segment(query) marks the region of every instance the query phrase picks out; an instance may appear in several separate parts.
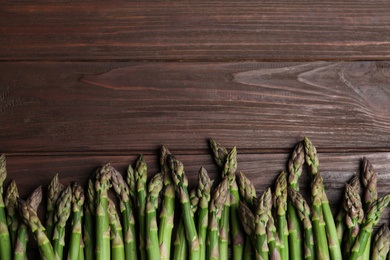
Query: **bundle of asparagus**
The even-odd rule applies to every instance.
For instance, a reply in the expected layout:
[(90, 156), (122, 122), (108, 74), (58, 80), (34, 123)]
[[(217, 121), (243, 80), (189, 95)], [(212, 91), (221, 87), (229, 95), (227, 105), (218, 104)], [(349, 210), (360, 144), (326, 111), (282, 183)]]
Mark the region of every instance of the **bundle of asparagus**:
[[(339, 212), (333, 217), (326, 194), (324, 181), (319, 170), (319, 161), (316, 149), (309, 139), (305, 138), (295, 146), (287, 165), (287, 174), (283, 170), (278, 175), (273, 190), (270, 186), (257, 198), (255, 187), (243, 172), (237, 172), (237, 150), (235, 146), (229, 151), (213, 139), (209, 139), (213, 157), (220, 171), (220, 178), (211, 180), (206, 169), (201, 166), (198, 175), (198, 182), (194, 190), (188, 191), (188, 182), (183, 163), (165, 147), (161, 145), (160, 162), (160, 172), (148, 179), (147, 164), (144, 156), (140, 155), (134, 167), (129, 164), (125, 177), (109, 164), (99, 167), (88, 179), (85, 195), (82, 186), (76, 182), (67, 186), (62, 185), (57, 173), (48, 185), (46, 217), (44, 225), (38, 217), (37, 211), (42, 199), (42, 190), (39, 186), (25, 201), (19, 198), (16, 180), (10, 183), (3, 198), (3, 184), (7, 174), (5, 156), (0, 156), (0, 259), (27, 259), (26, 252), (29, 230), (37, 242), (42, 259), (51, 260), (66, 259), (112, 259), (116, 260), (135, 259), (200, 259), (227, 260), (231, 249), (231, 259), (267, 259), (276, 260), (299, 259), (350, 259), (389, 259), (390, 232), (387, 225), (383, 225), (371, 241), (374, 226), (378, 223), (384, 210), (390, 202), (390, 194), (378, 199), (376, 184), (378, 176), (370, 162), (364, 157), (362, 171), (363, 201), (360, 196), (360, 182), (357, 176), (347, 183)], [(311, 199), (308, 203), (299, 191), (299, 179), (306, 163), (311, 174)], [(110, 198), (109, 190), (116, 196)]]

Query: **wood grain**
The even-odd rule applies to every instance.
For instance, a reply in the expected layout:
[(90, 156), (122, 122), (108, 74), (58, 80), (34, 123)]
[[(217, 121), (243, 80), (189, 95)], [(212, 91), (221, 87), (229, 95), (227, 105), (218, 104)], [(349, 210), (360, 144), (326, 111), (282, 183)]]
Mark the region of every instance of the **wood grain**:
[(149, 153), (164, 144), (173, 149), (190, 154), (208, 151), (208, 138), (212, 137), (229, 147), (236, 145), (241, 153), (262, 153), (285, 152), (305, 136), (309, 137), (321, 152), (360, 151), (390, 151), (390, 92), (388, 87), (390, 62), (323, 62), (281, 63), (259, 62), (207, 63), (105, 63), (77, 62), (73, 63), (29, 62), (9, 62), (0, 64), (0, 148), (3, 153), (15, 153), (36, 152), (43, 153), (93, 153), (128, 154)]
[(130, 1), (107, 3), (93, 1), (79, 3), (72, 1), (60, 1), (40, 2), (32, 1), (2, 2), (0, 6), (0, 60), (134, 60), (255, 60), (385, 60), (390, 58), (390, 7), (387, 1), (268, 1), (249, 0), (248, 1)]

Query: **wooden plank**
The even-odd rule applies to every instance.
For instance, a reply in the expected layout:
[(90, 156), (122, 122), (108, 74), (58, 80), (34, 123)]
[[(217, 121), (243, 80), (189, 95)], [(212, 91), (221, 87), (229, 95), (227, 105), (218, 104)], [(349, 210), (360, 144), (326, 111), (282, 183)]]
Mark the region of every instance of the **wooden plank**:
[(109, 4), (94, 1), (78, 3), (73, 1), (49, 2), (26, 1), (10, 3), (5, 2), (0, 4), (0, 50), (0, 60), (174, 60), (263, 60), (388, 60), (390, 56), (390, 6), (387, 1), (310, 1), (306, 0), (296, 1), (201, 1), (135, 1), (117, 2)]
[(390, 68), (390, 62), (335, 62), (284, 63), (258, 62), (211, 63), (63, 63), (37, 62), (8, 62), (0, 64), (0, 150), (5, 153), (44, 152), (74, 152), (122, 154), (138, 154), (158, 149), (160, 144), (191, 154), (195, 151), (208, 151), (208, 138), (212, 137), (229, 147), (236, 145), (242, 153), (267, 153), (287, 151), (306, 135), (310, 138), (320, 151), (390, 151), (390, 107), (387, 103), (390, 99), (388, 72)]
[[(25, 198), (38, 186), (42, 184), (45, 196), (48, 183), (55, 173), (59, 173), (61, 182), (66, 185), (77, 181), (84, 185), (91, 172), (98, 166), (109, 162), (121, 172), (125, 174), (128, 164), (134, 164), (138, 156), (107, 156), (103, 155), (89, 156), (19, 156), (10, 154), (7, 158), (8, 177), (5, 183), (6, 188), (11, 179), (15, 179), (18, 185), (21, 198)], [(378, 192), (380, 197), (388, 193), (390, 184), (390, 153), (319, 153), (321, 170), (327, 195), (334, 214), (338, 211), (343, 192), (344, 183), (348, 181), (356, 174), (360, 173), (361, 160), (365, 156), (370, 160), (378, 174)], [(278, 173), (285, 168), (289, 157), (289, 153), (273, 154), (242, 154), (238, 153), (238, 171), (243, 171), (254, 184), (259, 195), (267, 188), (273, 186)], [(220, 173), (213, 161), (211, 154), (200, 154), (196, 155), (178, 154), (172, 151), (183, 163), (189, 180), (189, 188), (196, 187), (196, 176), (200, 166), (204, 166), (208, 171), (211, 178), (218, 181)], [(309, 195), (310, 175), (305, 166), (300, 181), (300, 192), (310, 201)], [(154, 152), (146, 156), (149, 177), (159, 171), (158, 162), (158, 153)], [(30, 258), (37, 255), (36, 244), (31, 237), (29, 247)], [(390, 212), (387, 208), (384, 215), (376, 229), (383, 223), (389, 223)], [(44, 220), (44, 203), (40, 206), (39, 213), (40, 218)]]

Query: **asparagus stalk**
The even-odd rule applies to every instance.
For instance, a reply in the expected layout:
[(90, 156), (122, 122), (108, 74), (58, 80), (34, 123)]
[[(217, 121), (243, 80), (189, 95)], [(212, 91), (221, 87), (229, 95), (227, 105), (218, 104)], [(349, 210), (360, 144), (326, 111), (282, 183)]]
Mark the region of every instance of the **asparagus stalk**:
[(387, 255), (389, 251), (390, 241), (390, 231), (387, 225), (385, 224), (384, 223), (375, 236), (373, 242), (371, 259), (385, 260)]
[(146, 222), (145, 215), (145, 210), (147, 191), (146, 193), (147, 171), (147, 165), (143, 155), (140, 155), (136, 163), (135, 174), (137, 201), (137, 206), (139, 222), (139, 238), (140, 260), (146, 260), (145, 242), (146, 236), (145, 238), (146, 227), (145, 220)]
[(137, 205), (137, 184), (134, 170), (132, 166), (130, 165), (129, 165), (127, 170), (126, 181), (128, 185), (129, 189), (129, 193), (132, 200), (133, 200), (133, 204)]
[(364, 209), (367, 211), (372, 203), (378, 198), (377, 187), (377, 174), (375, 171), (373, 166), (366, 157), (363, 158), (362, 173), (362, 182), (365, 189), (364, 192), (364, 202), (365, 204)]
[(215, 139), (210, 138), (210, 146), (212, 150), (214, 157), (214, 159), (216, 163), (220, 168), (224, 168), (228, 154), (227, 150), (219, 143), (214, 140)]
[(349, 260), (356, 260), (361, 258), (366, 250), (371, 251), (369, 246), (366, 247), (373, 230), (373, 228), (379, 221), (385, 208), (386, 208), (390, 201), (390, 194), (389, 194), (379, 199), (374, 201), (371, 205), (369, 210), (366, 215), (362, 225), (358, 236), (355, 241), (354, 245), (351, 250)]
[(15, 180), (12, 180), (7, 189), (4, 199), (5, 206), (7, 210), (7, 222), (11, 240), (11, 245), (14, 249), (19, 226), (19, 220), (17, 214), (18, 208), (17, 210), (18, 201), (17, 203), (17, 198), (19, 198), (19, 195), (17, 187)]
[(35, 210), (26, 202), (18, 198), (18, 206), (22, 221), (28, 226), (33, 234), (35, 239), (38, 243), (39, 250), (42, 258), (46, 260), (54, 260), (56, 259), (53, 248), (50, 242), (45, 233), (45, 229), (41, 223), (39, 219)]
[(57, 201), (54, 216), (54, 222), (55, 224), (53, 232), (53, 248), (55, 255), (57, 259), (62, 259), (63, 253), (63, 249), (65, 245), (65, 231), (66, 223), (70, 215), (72, 195), (72, 190), (69, 185), (60, 195)]
[(345, 243), (344, 258), (347, 259), (358, 234), (359, 234), (359, 229), (364, 217), (364, 214), (362, 205), (359, 194), (357, 192), (353, 187), (346, 183), (345, 197), (344, 204), (344, 209), (346, 213), (345, 220), (346, 225), (348, 229), (345, 235)]
[[(241, 196), (248, 205), (252, 208), (254, 208), (254, 206), (256, 198), (256, 191), (254, 186), (248, 178), (241, 172), (239, 172), (239, 191)], [(254, 249), (252, 244), (252, 240), (248, 234), (245, 234), (244, 256), (244, 260), (248, 260), (252, 259)], [(239, 207), (239, 211), (241, 211), (240, 206)], [(287, 260), (285, 259), (281, 258), (283, 259), (281, 260)], [(242, 225), (242, 220), (241, 223)], [(287, 257), (288, 259), (288, 254)]]
[[(335, 219), (336, 231), (340, 246), (341, 245), (344, 233), (344, 232), (346, 228), (345, 220), (346, 212), (344, 208), (343, 202), (341, 206), (337, 215)], [(360, 193), (360, 188), (359, 177), (356, 175), (350, 180), (349, 185), (353, 187), (358, 194)]]
[(146, 249), (149, 260), (156, 260), (160, 259), (160, 254), (158, 236), (158, 231), (157, 222), (156, 211), (158, 204), (158, 198), (161, 191), (163, 187), (163, 179), (164, 177), (162, 173), (157, 173), (151, 180), (148, 187), (148, 193), (146, 205)]
[(191, 209), (187, 187), (188, 185), (188, 180), (185, 174), (183, 164), (172, 155), (169, 155), (168, 159), (170, 166), (172, 170), (172, 179), (175, 185), (175, 189), (177, 194), (180, 199), (181, 206), (184, 223), (188, 240), (189, 246), (189, 259), (199, 259), (200, 254), (199, 249), (199, 243), (198, 236), (194, 220), (194, 215)]
[[(21, 222), (19, 226), (18, 232), (14, 249), (14, 260), (23, 260), (27, 259), (27, 255), (26, 250), (27, 252), (28, 232), (28, 228), (26, 224), (22, 222)], [(27, 199), (26, 202), (34, 211), (35, 212), (37, 212), (39, 206), (42, 200), (42, 189), (40, 185), (39, 187), (34, 190)]]
[(96, 229), (96, 260), (105, 260), (110, 258), (110, 231), (108, 215), (107, 208), (108, 210), (108, 190), (110, 185), (111, 173), (111, 169), (109, 164), (105, 164), (97, 173), (95, 182), (96, 200)]
[(199, 199), (198, 227), (199, 240), (200, 254), (200, 260), (206, 260), (206, 249), (207, 231), (209, 219), (208, 213), (209, 211), (209, 205), (211, 197), (211, 187), (213, 183), (210, 178), (205, 168), (201, 167), (198, 174), (198, 182), (197, 195)]
[[(288, 249), (289, 247), (289, 255), (291, 260), (301, 260), (304, 256), (302, 250), (302, 243), (301, 226), (298, 215), (295, 209), (290, 200), (287, 203), (287, 220), (289, 233), (288, 237), (289, 241)], [(289, 171), (288, 180), (288, 187), (299, 191), (299, 184), (298, 186), (299, 178), (302, 173), (302, 168), (304, 161), (304, 150), (303, 143), (299, 142), (295, 147), (288, 163), (288, 173)]]
[(271, 207), (268, 213), (268, 215), (269, 219), (267, 223), (266, 234), (267, 232), (267, 239), (269, 250), (269, 256), (271, 260), (281, 260), (280, 252), (281, 248), (281, 244), (280, 239), (276, 231), (276, 227), (274, 221), (274, 219), (271, 212)]
[(281, 243), (281, 247), (280, 254), (282, 260), (288, 260), (289, 258), (288, 232), (287, 219), (286, 221), (287, 201), (287, 182), (284, 170), (279, 175), (276, 181), (274, 196), (273, 195), (274, 201), (274, 207), (276, 210), (276, 217), (277, 219), (276, 224), (278, 235), (280, 239)]
[(227, 198), (227, 193), (229, 185), (228, 180), (225, 178), (217, 187), (214, 192), (210, 204), (208, 232), (207, 249), (207, 255), (206, 259), (211, 260), (219, 260), (219, 247), (218, 242), (219, 238), (219, 222), (221, 218), (222, 214), (223, 206)]
[[(322, 203), (323, 183), (321, 175), (319, 173), (314, 176), (311, 187), (312, 203), (312, 220), (314, 232), (316, 253), (318, 259), (330, 259), (327, 239), (325, 227), (325, 223), (322, 208)], [(337, 258), (340, 259), (342, 258)]]
[(46, 222), (46, 231), (47, 237), (51, 240), (53, 236), (54, 220), (54, 213), (56, 206), (57, 201), (59, 196), (61, 193), (65, 188), (65, 186), (60, 183), (58, 174), (56, 174), (51, 181), (48, 187), (47, 197), (47, 201)]
[(180, 219), (176, 233), (176, 238), (174, 242), (174, 249), (173, 260), (178, 260), (187, 259), (187, 257), (188, 245), (186, 241), (186, 237), (184, 223), (182, 216)]
[(119, 207), (122, 214), (124, 234), (123, 232), (124, 246), (126, 259), (137, 259), (137, 248), (136, 239), (135, 223), (134, 212), (132, 202), (130, 198), (130, 190), (127, 184), (124, 180), (121, 174), (114, 168), (110, 166), (111, 172), (111, 181), (113, 189), (114, 190), (119, 201)]
[(269, 247), (267, 241), (267, 234), (266, 230), (267, 228), (267, 224), (269, 220), (269, 215), (268, 213), (272, 207), (272, 196), (271, 191), (269, 188), (260, 196), (258, 204), (256, 209), (255, 232), (255, 247), (256, 251), (257, 259), (259, 258), (265, 260), (269, 259)]
[(297, 210), (299, 217), (303, 224), (304, 230), (304, 255), (305, 259), (310, 260), (316, 260), (316, 254), (314, 244), (313, 230), (312, 223), (310, 217), (310, 207), (306, 201), (299, 192), (291, 188), (288, 188), (288, 194), (289, 198), (293, 205)]
[(111, 259), (116, 260), (125, 260), (125, 252), (123, 234), (122, 226), (119, 218), (117, 215), (117, 211), (114, 203), (109, 197), (108, 200), (108, 206), (107, 210), (108, 214), (110, 228), (111, 252)]
[[(326, 195), (325, 189), (323, 186), (322, 192), (321, 205), (325, 223), (326, 225), (326, 233), (328, 238), (328, 242), (330, 254), (333, 259), (341, 259), (342, 257), (341, 249), (338, 237), (335, 223), (330, 207), (329, 202)], [(307, 137), (305, 137), (304, 142), (305, 143), (306, 161), (310, 168), (312, 175), (315, 175), (319, 174), (319, 161), (316, 149), (315, 147)]]
[(81, 248), (82, 226), (82, 218), (83, 206), (85, 198), (83, 188), (75, 181), (72, 188), (72, 214), (71, 233), (69, 250), (68, 255), (68, 260), (75, 260), (79, 259)]
[(85, 256), (84, 254), (86, 260), (95, 260), (95, 231), (96, 223), (95, 225), (96, 207), (95, 205), (96, 201), (96, 194), (94, 186), (94, 182), (91, 178), (88, 180), (87, 191), (87, 199), (85, 204), (84, 202), (84, 212), (85, 214), (84, 219), (85, 219), (83, 227), (83, 239), (85, 247), (84, 252), (85, 250)]
[[(172, 184), (171, 170), (168, 163), (167, 159), (170, 152), (165, 146), (161, 146), (160, 155), (160, 163), (161, 171), (164, 176), (164, 193), (163, 198), (162, 209), (159, 218), (160, 218), (159, 229), (159, 244), (161, 259), (166, 260), (170, 260), (170, 253), (172, 236), (172, 232), (174, 224), (175, 193), (175, 187), (173, 182)], [(178, 238), (180, 239), (180, 235)]]
[(7, 219), (5, 211), (5, 207), (3, 199), (3, 183), (7, 176), (6, 163), (6, 159), (4, 154), (3, 153), (0, 157), (0, 259), (11, 259), (12, 254), (11, 253), (12, 249), (11, 244), (11, 240), (9, 231), (7, 225)]

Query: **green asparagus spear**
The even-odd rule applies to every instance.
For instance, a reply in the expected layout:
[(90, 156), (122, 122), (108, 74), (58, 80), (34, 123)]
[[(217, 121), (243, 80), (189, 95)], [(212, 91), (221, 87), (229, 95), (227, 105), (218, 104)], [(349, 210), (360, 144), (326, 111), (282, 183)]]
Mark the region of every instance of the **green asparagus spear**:
[(207, 255), (206, 259), (211, 260), (219, 260), (219, 248), (218, 244), (219, 236), (219, 222), (221, 218), (222, 214), (223, 206), (228, 195), (227, 190), (228, 192), (229, 183), (226, 177), (217, 187), (214, 192), (212, 198), (210, 202), (209, 221), (208, 230), (207, 251)]
[(378, 198), (377, 187), (377, 174), (375, 171), (373, 166), (366, 157), (363, 158), (362, 173), (362, 182), (365, 189), (364, 192), (364, 201), (365, 205), (364, 208), (366, 212), (369, 208), (371, 203), (373, 203)]
[(228, 154), (227, 150), (217, 142), (214, 139), (210, 138), (210, 146), (212, 150), (214, 157), (214, 159), (216, 163), (220, 168), (224, 168)]
[(346, 213), (345, 222), (347, 227), (347, 231), (345, 234), (345, 243), (344, 258), (347, 259), (358, 234), (359, 234), (360, 226), (364, 218), (364, 214), (362, 205), (359, 194), (357, 192), (353, 187), (346, 183), (345, 197), (344, 202), (344, 209)]
[(172, 170), (172, 179), (175, 185), (175, 189), (177, 194), (180, 199), (182, 214), (183, 218), (189, 245), (189, 260), (198, 259), (200, 255), (199, 248), (199, 243), (198, 236), (194, 220), (194, 215), (191, 209), (187, 187), (188, 185), (188, 180), (185, 174), (183, 164), (172, 155), (169, 155), (168, 159), (170, 166)]
[(95, 231), (96, 223), (95, 225), (96, 207), (96, 194), (94, 186), (95, 181), (90, 178), (88, 181), (86, 197), (88, 198), (84, 204), (84, 218), (85, 220), (83, 224), (83, 239), (85, 247), (84, 252), (85, 250), (85, 260), (95, 260)]
[(136, 237), (134, 212), (132, 202), (130, 198), (130, 193), (129, 188), (127, 184), (124, 180), (122, 176), (115, 168), (111, 166), (111, 181), (113, 189), (114, 190), (119, 201), (119, 206), (123, 221), (123, 226), (124, 232), (123, 236), (124, 240), (124, 246), (126, 259), (137, 259), (137, 248)]
[[(250, 180), (241, 172), (239, 172), (239, 191), (241, 196), (248, 205), (253, 209), (255, 204), (256, 198), (256, 191), (254, 186)], [(244, 256), (244, 260), (248, 260), (252, 259), (254, 251), (252, 240), (248, 234), (245, 234)], [(288, 259), (288, 255), (287, 254), (287, 259), (283, 259), (281, 260), (286, 260)], [(287, 225), (286, 228), (287, 230)]]
[(145, 245), (146, 237), (145, 238), (146, 227), (145, 220), (146, 222), (145, 215), (146, 198), (147, 194), (146, 190), (147, 174), (147, 165), (143, 155), (140, 155), (136, 163), (135, 173), (135, 177), (137, 194), (137, 206), (139, 222), (139, 238), (140, 260), (146, 260), (147, 257), (145, 249)]
[(76, 181), (72, 187), (72, 213), (71, 234), (70, 243), (68, 255), (68, 260), (78, 260), (81, 249), (80, 244), (81, 246), (82, 228), (82, 216), (83, 206), (85, 198), (83, 189)]
[(272, 195), (269, 187), (265, 192), (264, 191), (259, 199), (258, 204), (256, 208), (256, 212), (255, 216), (256, 218), (255, 223), (255, 247), (257, 258), (265, 260), (269, 259), (269, 249), (267, 241), (267, 234), (266, 230), (267, 228), (267, 224), (269, 220), (269, 215), (268, 213), (272, 207), (273, 203), (272, 202)]
[[(335, 222), (338, 240), (340, 240), (339, 241), (340, 246), (343, 238), (344, 232), (346, 228), (345, 220), (346, 212), (344, 208), (343, 202), (342, 204), (337, 215), (335, 219)], [(360, 188), (359, 177), (356, 175), (350, 180), (349, 185), (351, 185), (359, 195), (360, 192)]]
[(385, 208), (386, 208), (390, 201), (390, 194), (389, 194), (379, 199), (374, 201), (371, 205), (369, 210), (366, 214), (358, 236), (355, 241), (354, 245), (351, 250), (349, 260), (356, 260), (361, 258), (366, 250), (370, 251), (370, 246), (366, 247), (373, 230), (373, 228), (379, 221)]
[(17, 213), (18, 209), (17, 210), (18, 201), (17, 203), (17, 198), (19, 198), (19, 195), (17, 187), (15, 180), (12, 180), (7, 189), (4, 199), (5, 206), (7, 210), (7, 222), (10, 235), (11, 239), (11, 244), (14, 249), (19, 226), (19, 221)]
[(3, 183), (7, 176), (5, 155), (3, 153), (0, 157), (0, 259), (8, 259), (10, 260), (12, 255), (11, 253), (12, 249), (11, 244), (11, 240), (9, 232), (7, 225), (7, 219), (5, 211), (5, 207), (3, 199)]
[(311, 187), (312, 203), (312, 220), (314, 232), (316, 253), (318, 259), (325, 260), (329, 260), (330, 258), (327, 237), (325, 227), (325, 223), (321, 205), (322, 205), (323, 181), (319, 172), (314, 177)]
[(130, 165), (129, 165), (127, 170), (126, 181), (128, 185), (129, 189), (129, 193), (134, 205), (138, 204), (137, 203), (137, 183), (135, 177), (135, 173), (133, 167)]
[(108, 202), (108, 206), (107, 210), (108, 214), (110, 228), (111, 252), (111, 259), (116, 260), (125, 260), (125, 252), (123, 234), (122, 226), (119, 218), (117, 215), (117, 211), (114, 203), (109, 197)]
[(54, 220), (54, 213), (56, 205), (58, 198), (61, 193), (65, 188), (65, 186), (60, 183), (58, 174), (56, 174), (51, 181), (48, 187), (47, 197), (47, 201), (46, 222), (46, 231), (47, 237), (51, 240), (53, 236)]
[(39, 219), (35, 210), (26, 202), (18, 198), (18, 206), (21, 218), (24, 224), (28, 226), (33, 234), (35, 239), (38, 243), (39, 250), (42, 258), (46, 260), (54, 260), (56, 259), (53, 248), (50, 242), (45, 233), (45, 229), (41, 223)]
[(371, 259), (376, 260), (385, 260), (387, 255), (389, 251), (390, 241), (390, 231), (387, 225), (385, 224), (384, 223), (375, 236), (373, 242)]
[(102, 166), (97, 173), (95, 182), (96, 200), (96, 229), (96, 260), (105, 260), (110, 258), (110, 231), (108, 213), (108, 192), (110, 184), (111, 174), (111, 169), (109, 164)]
[(211, 187), (213, 182), (211, 181), (209, 176), (205, 168), (201, 167), (198, 174), (198, 181), (197, 196), (199, 199), (198, 227), (199, 242), (200, 250), (200, 260), (206, 260), (206, 251), (207, 231), (209, 219), (208, 220), (209, 205), (211, 197)]
[[(287, 218), (289, 234), (288, 238), (289, 240), (289, 255), (291, 260), (302, 260), (304, 256), (302, 250), (303, 246), (302, 243), (301, 226), (298, 215), (295, 208), (289, 200), (287, 203)], [(299, 184), (298, 186), (299, 178), (302, 173), (302, 168), (304, 161), (304, 150), (303, 143), (299, 142), (295, 147), (288, 163), (288, 173), (289, 171), (288, 180), (288, 187), (295, 189), (297, 191), (299, 191)]]
[[(329, 202), (326, 196), (325, 188), (323, 186), (322, 193), (321, 204), (325, 223), (326, 225), (326, 232), (328, 240), (329, 249), (332, 259), (341, 259), (342, 257), (341, 249), (338, 237), (335, 223), (330, 207)], [(315, 147), (307, 137), (305, 137), (304, 142), (305, 143), (306, 161), (310, 167), (312, 175), (316, 175), (319, 174), (319, 161), (316, 149)]]
[(293, 205), (297, 210), (299, 217), (303, 224), (304, 230), (304, 256), (306, 260), (316, 260), (316, 254), (314, 245), (314, 241), (312, 223), (310, 217), (310, 207), (306, 201), (299, 192), (289, 187), (288, 190), (288, 194), (289, 198)]
[[(171, 171), (169, 164), (167, 160), (169, 154), (171, 154), (169, 150), (165, 146), (161, 146), (160, 155), (160, 163), (161, 171), (164, 176), (164, 193), (163, 198), (162, 209), (159, 218), (160, 218), (159, 229), (159, 243), (161, 259), (164, 260), (170, 260), (170, 253), (172, 237), (172, 232), (174, 224), (175, 193), (175, 186), (172, 182)], [(180, 239), (180, 237), (177, 238)]]
[[(14, 260), (23, 260), (27, 259), (27, 252), (28, 232), (28, 228), (26, 224), (22, 222), (21, 222), (18, 229), (17, 238), (14, 249)], [(26, 203), (30, 206), (34, 212), (37, 212), (39, 206), (42, 200), (42, 189), (40, 185), (39, 187), (34, 190), (27, 199)]]
[(158, 205), (158, 198), (161, 191), (163, 187), (163, 179), (164, 177), (162, 173), (157, 173), (151, 180), (148, 187), (148, 193), (146, 205), (146, 249), (149, 260), (160, 260), (160, 254), (158, 238), (158, 231), (156, 210)]
[(57, 201), (54, 215), (54, 219), (53, 244), (53, 248), (55, 255), (57, 259), (62, 259), (63, 253), (63, 249), (65, 245), (65, 231), (66, 223), (70, 215), (71, 207), (72, 194), (72, 190), (69, 185), (60, 195)]
[(284, 170), (279, 175), (276, 181), (274, 196), (273, 195), (274, 201), (274, 206), (276, 210), (276, 216), (277, 220), (276, 222), (278, 234), (281, 242), (281, 247), (280, 254), (282, 260), (289, 260), (288, 229), (286, 217), (287, 205), (287, 182)]
[(180, 219), (176, 233), (176, 238), (174, 242), (174, 249), (173, 260), (178, 260), (187, 259), (188, 243), (187, 245), (184, 223), (182, 216)]

